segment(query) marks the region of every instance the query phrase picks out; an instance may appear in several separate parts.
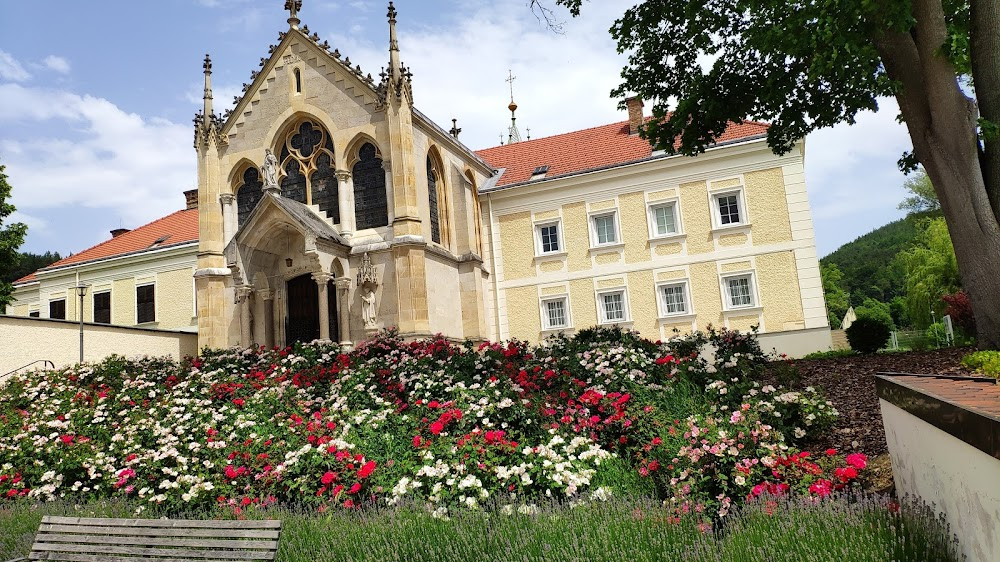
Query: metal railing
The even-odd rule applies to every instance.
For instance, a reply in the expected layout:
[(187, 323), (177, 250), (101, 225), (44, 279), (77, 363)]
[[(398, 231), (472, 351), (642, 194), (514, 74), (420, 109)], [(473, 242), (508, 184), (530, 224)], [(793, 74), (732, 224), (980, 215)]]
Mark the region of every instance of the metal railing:
[(56, 367), (52, 361), (45, 359), (33, 361), (25, 365), (8, 372), (0, 376), (0, 381), (1, 381), (12, 375), (13, 375), (20, 371), (31, 367), (36, 364), (41, 363), (48, 366), (49, 369), (53, 369)]

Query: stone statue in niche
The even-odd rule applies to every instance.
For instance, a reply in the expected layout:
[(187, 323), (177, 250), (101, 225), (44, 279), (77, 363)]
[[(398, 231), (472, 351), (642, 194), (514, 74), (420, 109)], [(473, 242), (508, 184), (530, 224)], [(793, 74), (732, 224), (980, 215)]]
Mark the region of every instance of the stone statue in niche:
[(265, 149), (266, 154), (265, 156), (264, 163), (261, 169), (262, 175), (264, 179), (264, 187), (278, 186), (277, 178), (278, 172), (278, 160), (270, 149)]
[(361, 297), (363, 303), (362, 312), (364, 323), (366, 328), (377, 328), (376, 300), (376, 296), (373, 290), (368, 290), (368, 292)]

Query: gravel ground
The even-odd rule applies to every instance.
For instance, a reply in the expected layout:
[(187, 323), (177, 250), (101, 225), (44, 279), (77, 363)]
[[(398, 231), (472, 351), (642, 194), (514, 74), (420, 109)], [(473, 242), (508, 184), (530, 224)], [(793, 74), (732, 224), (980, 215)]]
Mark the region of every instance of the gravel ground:
[(812, 449), (821, 450), (832, 447), (842, 451), (860, 451), (872, 456), (882, 455), (888, 451), (874, 384), (874, 375), (879, 372), (900, 372), (924, 374), (973, 375), (961, 365), (961, 357), (974, 350), (964, 347), (918, 352), (905, 352), (811, 360), (797, 360), (796, 364), (802, 376), (800, 386), (810, 385), (821, 389), (841, 414), (833, 430), (817, 438), (815, 442), (806, 445)]

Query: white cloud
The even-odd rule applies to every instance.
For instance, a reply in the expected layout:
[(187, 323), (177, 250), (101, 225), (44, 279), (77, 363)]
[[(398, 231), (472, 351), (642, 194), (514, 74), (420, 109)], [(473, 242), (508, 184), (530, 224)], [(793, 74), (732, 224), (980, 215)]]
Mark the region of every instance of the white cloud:
[[(219, 114), (234, 106), (234, 96), (242, 96), (242, 85), (228, 85), (224, 84), (218, 85), (213, 85), (213, 107), (215, 112)], [(202, 107), (203, 103), (204, 87), (203, 83), (191, 84), (184, 93), (184, 99), (193, 104), (198, 108)]]
[[(607, 30), (630, 4), (619, 0), (590, 4), (581, 18), (567, 19), (563, 34), (554, 33), (537, 20), (523, 0), (499, 0), (488, 5), (476, 3), (456, 3), (446, 20), (429, 27), (416, 27), (409, 18), (415, 18), (408, 5), (399, 6), (398, 29), (402, 61), (413, 70), (415, 106), (439, 124), (449, 124), (456, 117), (464, 130), (460, 140), (475, 149), (497, 145), (500, 133), (510, 126), (510, 114), (507, 110), (510, 96), (506, 79), (510, 68), (515, 75), (514, 96), (520, 107), (516, 113), (523, 138), (530, 127), (532, 137), (547, 136), (625, 119), (624, 112), (617, 112), (617, 100), (610, 99), (609, 91), (620, 83), (619, 73), (626, 59), (616, 54), (615, 45)], [(372, 42), (359, 35), (329, 30), (323, 35), (354, 63), (360, 63), (364, 72), (376, 76), (388, 59), (388, 28), (383, 19), (384, 40)]]
[(44, 59), (43, 64), (49, 69), (62, 74), (68, 74), (70, 71), (70, 65), (66, 58), (53, 55), (50, 55)]
[(0, 88), (0, 129), (6, 133), (22, 123), (50, 134), (34, 135), (23, 140), (0, 139), (4, 160), (11, 183), (19, 187), (12, 200), (25, 218), (44, 229), (46, 224), (36, 218), (48, 209), (82, 207), (106, 209), (110, 215), (123, 217), (127, 224), (140, 225), (180, 208), (180, 193), (192, 187), (195, 181), (195, 155), (191, 145), (192, 131), (190, 126), (176, 124), (160, 119), (147, 119), (123, 111), (108, 100), (62, 91), (2, 84)]
[(17, 82), (29, 80), (31, 76), (19, 62), (11, 55), (0, 50), (0, 79)]

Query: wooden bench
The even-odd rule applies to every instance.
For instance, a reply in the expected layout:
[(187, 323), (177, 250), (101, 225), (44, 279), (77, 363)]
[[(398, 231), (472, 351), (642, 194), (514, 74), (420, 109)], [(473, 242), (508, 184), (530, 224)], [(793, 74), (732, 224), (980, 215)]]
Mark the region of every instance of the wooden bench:
[(177, 562), (195, 560), (218, 562), (246, 562), (252, 560), (275, 560), (282, 521), (274, 520), (240, 521), (87, 518), (44, 516), (28, 557), (15, 560), (42, 560), (88, 562), (133, 562), (139, 560), (149, 560), (159, 562)]

